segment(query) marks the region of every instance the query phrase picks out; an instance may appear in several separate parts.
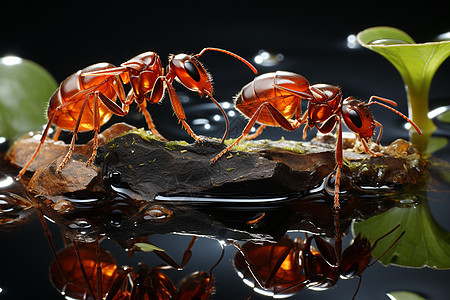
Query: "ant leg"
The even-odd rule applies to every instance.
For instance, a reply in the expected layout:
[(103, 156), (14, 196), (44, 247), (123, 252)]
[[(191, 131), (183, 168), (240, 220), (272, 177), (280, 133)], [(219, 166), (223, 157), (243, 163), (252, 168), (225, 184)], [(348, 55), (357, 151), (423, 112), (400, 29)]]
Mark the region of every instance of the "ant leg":
[(161, 135), (157, 130), (155, 125), (154, 124), (151, 116), (146, 107), (146, 103), (145, 101), (141, 103), (138, 103), (140, 109), (146, 120), (148, 127), (154, 135), (155, 135), (160, 139), (164, 141), (169, 141)]
[(360, 138), (361, 141), (365, 149), (366, 153), (368, 153), (373, 157), (377, 157), (382, 156), (382, 153), (376, 152), (372, 152), (374, 151), (370, 150), (366, 140), (364, 138)]
[(59, 138), (60, 134), (62, 130), (61, 127), (57, 126), (55, 126), (55, 132), (52, 139), (56, 142)]
[(166, 84), (168, 89), (169, 95), (171, 101), (172, 107), (179, 121), (180, 121), (187, 132), (187, 133), (197, 141), (202, 141), (203, 139), (195, 134), (186, 121), (186, 116), (184, 110), (178, 97), (172, 85), (169, 81), (165, 79), (163, 80), (166, 80)]
[(245, 137), (245, 140), (251, 140), (259, 136), (265, 128), (267, 126), (262, 124), (261, 124), (254, 134), (250, 134)]
[(302, 91), (298, 91), (288, 88), (281, 86), (277, 84), (273, 84), (273, 87), (284, 91), (289, 93), (300, 98), (305, 99), (311, 100), (314, 99), (314, 98), (310, 91), (309, 90), (309, 84), (308, 87), (305, 91), (308, 91), (306, 92)]
[(102, 292), (103, 282), (103, 278), (101, 262), (101, 254), (99, 245), (100, 241), (99, 238), (95, 243), (95, 247), (97, 262), (97, 271), (96, 275), (97, 291), (97, 295), (98, 299), (102, 299), (103, 291)]
[(335, 156), (336, 162), (337, 168), (336, 166), (335, 184), (334, 205), (335, 210), (340, 208), (339, 200), (340, 182), (341, 175), (341, 171), (343, 164), (343, 155), (342, 134), (342, 121), (340, 117), (338, 119), (338, 134), (336, 148)]
[(383, 131), (383, 125), (380, 123), (374, 120), (375, 121), (373, 121), (375, 125), (380, 127), (380, 131), (377, 139), (377, 144), (380, 145), (381, 138)]
[(69, 149), (66, 155), (56, 170), (57, 173), (60, 173), (62, 169), (67, 162), (70, 158), (75, 146), (75, 141), (77, 137), (77, 134), (79, 130), (79, 127), (82, 117), (84, 111), (89, 97), (93, 94), (89, 92), (86, 96), (82, 106), (80, 110), (76, 124), (73, 133), (73, 135)]
[(41, 137), (40, 142), (36, 149), (34, 153), (28, 162), (20, 171), (17, 177), (18, 178), (22, 177), (25, 173), (27, 169), (31, 164), (37, 155), (40, 150), (41, 147), (45, 141), (48, 134), (49, 129), (53, 121), (54, 117), (58, 111), (59, 110), (59, 106), (53, 113), (50, 117), (46, 127), (43, 132)]
[(164, 82), (164, 78), (165, 77), (161, 76), (157, 78), (155, 82), (149, 98), (148, 99), (149, 102), (153, 104), (157, 103), (161, 101), (164, 95), (165, 89)]
[(176, 269), (179, 270), (183, 270), (191, 258), (192, 256), (192, 248), (198, 238), (197, 236), (194, 236), (191, 240), (188, 246), (184, 251), (181, 263), (179, 264), (171, 257), (164, 251), (160, 251), (156, 250), (154, 251), (157, 256), (159, 257), (171, 267)]
[(91, 165), (93, 162), (95, 158), (97, 152), (98, 144), (98, 134), (100, 130), (100, 124), (99, 119), (100, 119), (99, 115), (98, 98), (99, 98), (98, 93), (94, 93), (93, 109), (93, 113), (94, 133), (93, 144), (93, 148), (91, 156), (87, 162), (86, 161), (86, 165)]
[(95, 300), (101, 300), (97, 298), (91, 286), (84, 267), (80, 253), (78, 245), (78, 241), (72, 240), (72, 245), (73, 243), (75, 253), (80, 267), (81, 272), (87, 286), (88, 290), (91, 295)]
[(218, 160), (218, 159), (228, 152), (235, 146), (240, 142), (240, 140), (246, 137), (256, 122), (262, 110), (265, 106), (263, 103), (255, 112), (254, 114), (247, 124), (242, 133), (234, 142), (225, 149), (223, 150), (209, 162), (214, 163)]
[(218, 159), (228, 152), (235, 146), (244, 138), (248, 135), (251, 129), (254, 125), (258, 119), (260, 114), (264, 108), (267, 108), (272, 117), (276, 120), (279, 125), (286, 130), (293, 131), (298, 128), (302, 124), (295, 120), (289, 120), (284, 117), (275, 107), (268, 102), (265, 102), (260, 105), (251, 118), (244, 129), (241, 135), (230, 145), (225, 149), (220, 152), (217, 156), (211, 159), (211, 163), (215, 163)]

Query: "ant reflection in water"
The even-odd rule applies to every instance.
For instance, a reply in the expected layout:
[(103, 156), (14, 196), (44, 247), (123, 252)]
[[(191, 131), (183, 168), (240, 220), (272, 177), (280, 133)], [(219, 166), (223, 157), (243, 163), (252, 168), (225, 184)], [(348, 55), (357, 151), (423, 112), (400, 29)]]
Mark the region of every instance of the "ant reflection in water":
[(176, 287), (170, 278), (162, 271), (168, 269), (183, 270), (191, 256), (191, 250), (198, 237), (193, 237), (183, 255), (181, 264), (177, 264), (165, 251), (154, 250), (155, 254), (162, 258), (165, 264), (151, 268), (144, 262), (140, 262), (137, 269), (127, 266), (119, 267), (114, 258), (107, 250), (99, 247), (99, 242), (91, 243), (81, 243), (74, 241), (72, 245), (68, 245), (56, 254), (55, 258), (50, 267), (50, 279), (57, 290), (62, 294), (73, 299), (105, 299), (109, 300), (126, 299), (209, 299), (214, 291), (214, 279), (212, 272), (222, 259), (224, 254), (224, 247), (219, 259), (211, 268), (209, 272), (197, 271), (185, 277)]
[[(192, 255), (192, 249), (198, 238), (194, 236), (188, 245), (179, 264), (163, 250), (156, 248), (152, 251), (162, 260), (163, 264), (151, 268), (144, 262), (140, 262), (137, 269), (127, 266), (119, 266), (109, 251), (100, 247), (101, 238), (91, 242), (80, 242), (73, 238), (71, 245), (63, 235), (65, 247), (57, 252), (50, 232), (40, 209), (36, 207), (37, 212), (46, 236), (55, 258), (51, 264), (49, 270), (50, 279), (55, 288), (63, 295), (71, 299), (106, 299), (110, 300), (141, 299), (209, 299), (214, 292), (214, 283), (213, 270), (221, 261), (224, 255), (224, 246), (220, 243), (222, 251), (218, 261), (210, 268), (209, 272), (198, 271), (186, 276), (176, 288), (172, 281), (163, 271), (168, 269), (183, 270), (188, 263)], [(138, 242), (147, 242), (148, 237), (142, 238), (131, 238), (125, 249), (131, 257), (134, 252), (142, 250), (134, 245)]]
[[(362, 273), (366, 268), (371, 266), (375, 263), (405, 234), (404, 230), (391, 245), (376, 260), (371, 263), (373, 250), (381, 239), (393, 233), (401, 225), (397, 226), (376, 240), (373, 244), (366, 238), (358, 235), (346, 249), (341, 254), (342, 240), (338, 233), (334, 246), (317, 235), (307, 235), (304, 241), (297, 237), (294, 242), (289, 236), (285, 235), (276, 243), (269, 243), (257, 244), (253, 242), (248, 242), (241, 246), (237, 243), (233, 243), (238, 249), (234, 259), (235, 268), (243, 281), (253, 289), (248, 298), (252, 297), (254, 291), (264, 295), (282, 298), (291, 296), (299, 292), (305, 287), (312, 290), (319, 291), (327, 290), (335, 286), (339, 278), (348, 279), (356, 277), (360, 278), (356, 291), (352, 299), (356, 297), (361, 283)], [(314, 240), (315, 247), (311, 244)]]

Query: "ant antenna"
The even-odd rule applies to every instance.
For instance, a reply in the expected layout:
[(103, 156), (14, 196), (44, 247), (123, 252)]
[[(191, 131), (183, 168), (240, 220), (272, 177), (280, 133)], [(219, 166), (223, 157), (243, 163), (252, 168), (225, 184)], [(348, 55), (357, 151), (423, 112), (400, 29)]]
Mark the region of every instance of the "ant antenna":
[(397, 110), (383, 103), (376, 101), (372, 101), (372, 98), (375, 98), (389, 103), (394, 105), (395, 107), (396, 103), (394, 101), (382, 98), (381, 98), (374, 96), (373, 95), (367, 104), (368, 105), (377, 104), (386, 108), (394, 112), (403, 118), (407, 121), (412, 125), (419, 135), (423, 134), (422, 133), (418, 126), (410, 119), (406, 116)]
[[(370, 264), (367, 266), (370, 267), (378, 261), (394, 246), (406, 232), (404, 230), (397, 238), (382, 254), (374, 261)], [(387, 236), (396, 230), (400, 225), (399, 223), (397, 226), (390, 231), (379, 238), (377, 239), (371, 248), (374, 249), (376, 245), (378, 242), (379, 241)]]
[(222, 49), (218, 48), (211, 47), (207, 47), (200, 51), (201, 52), (195, 55), (197, 58), (201, 56), (204, 52), (209, 51), (215, 51), (224, 53), (229, 55), (241, 61), (245, 64), (252, 70), (254, 74), (257, 74), (258, 72), (256, 68), (249, 62), (243, 58), (227, 50)]
[(219, 245), (220, 243), (221, 249), (221, 254), (219, 258), (215, 264), (211, 267), (210, 272), (210, 276), (212, 276), (213, 269), (217, 267), (222, 260), (224, 256), (225, 251), (224, 244), (226, 244), (222, 241), (218, 241)]
[(211, 100), (220, 110), (225, 120), (226, 124), (226, 129), (224, 134), (221, 140), (221, 144), (223, 144), (229, 132), (229, 126), (230, 128), (229, 121), (229, 120), (226, 113), (222, 107), (218, 102), (218, 101), (214, 99), (211, 93), (205, 89), (203, 89), (203, 92), (205, 92)]

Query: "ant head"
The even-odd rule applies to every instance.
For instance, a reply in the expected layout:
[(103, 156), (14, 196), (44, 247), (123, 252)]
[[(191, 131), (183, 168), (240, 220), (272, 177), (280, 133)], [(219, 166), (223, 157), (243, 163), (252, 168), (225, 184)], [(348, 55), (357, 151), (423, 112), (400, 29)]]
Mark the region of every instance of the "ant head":
[[(346, 125), (351, 130), (356, 133), (362, 138), (366, 140), (371, 138), (373, 136), (374, 130), (377, 125), (381, 127), (381, 124), (373, 120), (372, 115), (368, 107), (373, 104), (377, 104), (386, 108), (394, 112), (410, 123), (420, 136), (421, 131), (414, 122), (394, 108), (385, 104), (374, 100), (377, 99), (394, 106), (398, 106), (396, 102), (388, 99), (376, 96), (372, 96), (367, 103), (357, 100), (352, 97), (345, 99), (342, 106), (342, 115)], [(381, 136), (379, 136), (378, 141), (379, 142)]]
[(203, 97), (206, 91), (210, 96), (213, 91), (212, 83), (212, 79), (210, 75), (195, 55), (180, 54), (176, 55), (171, 55), (169, 58), (169, 69), (168, 73), (173, 72), (174, 78), (187, 88), (200, 94), (201, 97)]
[(207, 51), (215, 51), (224, 53), (236, 58), (247, 65), (256, 75), (258, 71), (249, 62), (237, 55), (229, 51), (217, 48), (208, 47), (203, 49), (201, 52), (195, 55), (180, 54), (176, 55), (171, 55), (169, 58), (169, 69), (168, 73), (173, 72), (176, 79), (190, 90), (198, 92), (203, 97), (205, 93), (209, 96), (211, 96), (213, 92), (212, 82), (212, 78), (197, 58)]
[(374, 121), (370, 110), (367, 104), (363, 102), (352, 97), (347, 97), (344, 101), (342, 105), (342, 116), (347, 127), (352, 131), (358, 134), (361, 138), (365, 139), (369, 139), (373, 136), (376, 125)]
[(124, 82), (130, 81), (134, 92), (139, 101), (142, 97), (153, 89), (155, 81), (158, 77), (163, 75), (163, 68), (159, 57), (156, 53), (152, 52), (146, 52), (136, 56), (129, 60), (121, 64), (121, 66), (126, 68), (128, 72), (124, 72), (120, 74), (121, 77)]
[(351, 245), (346, 248), (342, 254), (342, 258), (339, 267), (339, 272), (342, 279), (350, 279), (356, 276), (360, 276), (362, 272), (366, 269), (369, 264), (372, 257), (371, 253), (372, 249), (370, 241), (366, 238), (361, 238), (359, 234), (353, 241)]

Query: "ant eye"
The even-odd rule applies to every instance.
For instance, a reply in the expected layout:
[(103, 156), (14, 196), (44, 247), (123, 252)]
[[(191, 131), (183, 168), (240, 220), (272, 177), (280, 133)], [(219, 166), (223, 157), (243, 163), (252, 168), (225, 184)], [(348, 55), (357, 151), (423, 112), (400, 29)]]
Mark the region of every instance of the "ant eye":
[(347, 269), (343, 271), (341, 275), (346, 279), (349, 279), (355, 276), (357, 273), (359, 269), (359, 267), (358, 263), (355, 263), (352, 265)]
[(358, 128), (361, 128), (362, 126), (362, 122), (361, 118), (359, 114), (356, 110), (350, 110), (348, 114), (349, 114), (350, 119), (353, 124), (354, 125)]
[(186, 71), (189, 75), (194, 81), (199, 82), (201, 77), (199, 72), (195, 64), (188, 60), (184, 62), (184, 66)]

